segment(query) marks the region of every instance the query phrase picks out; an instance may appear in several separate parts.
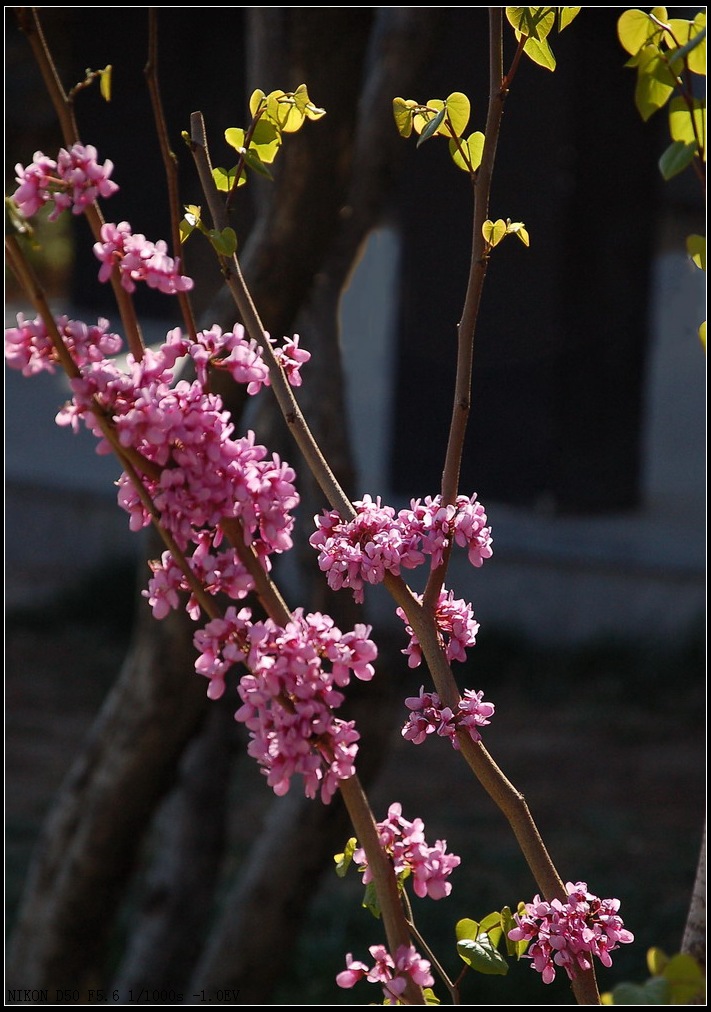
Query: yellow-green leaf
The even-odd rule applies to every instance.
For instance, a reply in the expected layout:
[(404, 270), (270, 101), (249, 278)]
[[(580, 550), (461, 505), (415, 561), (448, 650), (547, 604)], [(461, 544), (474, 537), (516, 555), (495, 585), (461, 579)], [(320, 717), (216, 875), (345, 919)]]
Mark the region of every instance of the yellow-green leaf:
[(524, 51), (531, 60), (546, 69), (554, 72), (556, 65), (556, 60), (548, 42), (545, 38), (540, 40), (533, 38), (528, 38), (524, 46)]
[(99, 72), (100, 86), (100, 92), (103, 99), (107, 102), (111, 102), (112, 74), (112, 65), (108, 64), (103, 70)]
[(445, 106), (444, 100), (436, 99), (432, 99), (427, 102), (426, 106), (418, 106), (413, 118), (413, 125), (416, 132), (420, 134), (437, 115), (444, 110)]
[(506, 17), (517, 32), (530, 38), (542, 41), (546, 38), (555, 23), (557, 10), (553, 7), (506, 7)]
[(417, 143), (417, 147), (418, 147), (434, 135), (439, 129), (444, 120), (446, 114), (446, 110), (443, 106), (439, 111), (434, 118), (429, 120), (429, 122), (425, 125), (421, 131), (420, 137)]
[(580, 7), (559, 7), (557, 10), (557, 29), (560, 34), (574, 19), (579, 13), (582, 8)]
[(423, 997), (424, 995), (426, 1005), (440, 1005), (440, 999), (435, 995), (434, 991), (430, 988), (423, 988)]
[(482, 227), (482, 232), (485, 242), (492, 248), (499, 244), (506, 234), (507, 228), (506, 222), (502, 219), (498, 219), (495, 223), (490, 220), (485, 221)]
[(266, 94), (260, 89), (256, 89), (251, 95), (249, 104), (250, 114), (253, 119), (259, 110), (261, 109), (266, 102)]
[(687, 237), (686, 242), (687, 253), (695, 265), (704, 272), (706, 269), (706, 240), (704, 236), (697, 234), (692, 234)]
[(334, 855), (334, 861), (336, 864), (336, 872), (339, 877), (344, 877), (353, 858), (353, 855), (357, 847), (357, 839), (352, 836), (347, 842), (343, 853)]
[(270, 165), (274, 160), (282, 144), (282, 136), (277, 126), (269, 120), (261, 118), (256, 125), (251, 138), (249, 148), (257, 154), (262, 162)]
[(706, 320), (700, 326), (698, 332), (700, 341), (705, 351), (706, 349)]
[(413, 100), (405, 100), (398, 97), (393, 100), (393, 113), (397, 129), (401, 136), (405, 138), (409, 138), (412, 132), (413, 126), (413, 110), (417, 108), (417, 103)]
[(637, 80), (635, 92), (635, 103), (644, 121), (648, 120), (654, 112), (665, 105), (673, 93), (675, 85), (674, 80), (661, 57), (657, 46), (651, 44), (642, 48), (639, 57)]
[[(637, 9), (625, 11), (618, 20), (617, 25), (618, 38), (622, 46), (630, 55), (635, 56), (643, 46), (647, 44), (656, 34), (661, 41), (661, 30), (650, 17), (647, 13)], [(657, 16), (656, 12), (664, 10), (664, 16), (658, 20), (666, 21), (666, 9), (656, 7), (653, 12)]]
[(704, 76), (706, 72), (706, 59), (705, 14), (701, 12), (693, 22), (680, 19), (671, 19), (668, 24), (669, 30), (664, 37), (671, 50), (669, 57), (672, 62), (674, 71), (678, 73), (682, 67), (676, 66), (682, 59), (686, 60), (689, 69)]
[(447, 129), (441, 132), (460, 137), (462, 136), (470, 118), (470, 102), (467, 96), (462, 93), (456, 92), (449, 95), (445, 102), (446, 113), (448, 122), (447, 126), (451, 125), (451, 131)]
[(464, 939), (475, 939), (479, 932), (479, 923), (473, 919), (467, 918), (463, 918), (456, 923), (455, 930), (456, 937), (458, 941)]
[(696, 142), (686, 144), (682, 141), (674, 141), (664, 152), (659, 159), (658, 165), (663, 178), (667, 181), (686, 169), (692, 162), (696, 153)]
[(687, 143), (697, 144), (697, 136), (705, 158), (706, 140), (706, 105), (705, 100), (697, 99), (692, 100), (693, 120), (692, 113), (683, 97), (676, 97), (669, 104), (669, 121), (670, 133), (672, 140)]
[[(237, 166), (235, 166), (229, 171), (221, 167), (215, 167), (212, 172), (216, 187), (221, 192), (230, 192), (233, 188)], [(237, 186), (245, 185), (246, 181), (246, 175), (243, 169)]]
[(245, 131), (243, 128), (228, 128), (225, 132), (224, 136), (228, 144), (240, 153), (244, 151)]
[(646, 960), (648, 969), (652, 976), (657, 976), (662, 974), (668, 962), (668, 957), (662, 950), (656, 947), (652, 947), (647, 952)]
[(476, 172), (482, 161), (484, 145), (484, 135), (480, 130), (469, 136), (466, 140), (464, 138), (450, 139), (449, 144), (449, 151), (456, 166), (465, 171), (472, 173)]
[(680, 953), (671, 957), (662, 974), (671, 986), (672, 1004), (689, 1004), (695, 996), (703, 991), (705, 979), (703, 972), (694, 958), (688, 954)]

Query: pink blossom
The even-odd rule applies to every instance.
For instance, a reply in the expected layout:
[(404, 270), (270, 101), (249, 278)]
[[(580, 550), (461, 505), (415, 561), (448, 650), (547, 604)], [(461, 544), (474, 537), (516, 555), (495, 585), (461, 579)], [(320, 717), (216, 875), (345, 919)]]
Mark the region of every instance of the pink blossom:
[(114, 267), (118, 268), (122, 287), (131, 294), (135, 291), (138, 280), (169, 295), (190, 290), (193, 286), (193, 279), (180, 274), (180, 261), (167, 255), (167, 244), (161, 240), (156, 243), (151, 242), (142, 234), (133, 234), (130, 224), (124, 221), (118, 224), (106, 223), (101, 228), (101, 241), (94, 244), (93, 252), (102, 265), (99, 272), (99, 280), (104, 282), (109, 280)]
[(285, 337), (282, 347), (274, 346), (274, 353), (277, 360), (285, 372), (290, 385), (297, 387), (301, 385), (302, 381), (300, 371), (301, 366), (310, 360), (311, 354), (305, 349), (299, 347), (299, 336), (295, 335), (291, 338)]
[(47, 201), (54, 201), (55, 206), (49, 217), (50, 222), (56, 220), (63, 210), (71, 209), (74, 214), (80, 214), (99, 197), (109, 197), (118, 190), (118, 186), (109, 178), (113, 170), (113, 163), (107, 159), (102, 166), (97, 161), (97, 150), (93, 146), (76, 143), (68, 150), (61, 148), (56, 162), (40, 152), (36, 152), (32, 163), (25, 168), (20, 164), (16, 165), (18, 187), (12, 197), (24, 218), (32, 217)]
[[(428, 896), (433, 899), (441, 899), (451, 892), (451, 884), (448, 880), (449, 875), (461, 862), (461, 858), (446, 851), (446, 841), (438, 840), (432, 848), (426, 844), (424, 833), (424, 824), (420, 818), (410, 822), (402, 817), (402, 806), (398, 803), (392, 803), (389, 809), (387, 818), (377, 826), (381, 846), (385, 853), (391, 858), (396, 875), (401, 881), (408, 875), (412, 875), (414, 892), (421, 898)], [(373, 880), (364, 848), (358, 848), (354, 853), (354, 859), (363, 875), (363, 883), (367, 884)]]
[(525, 955), (532, 960), (532, 967), (541, 973), (544, 983), (553, 982), (558, 968), (564, 969), (571, 980), (575, 978), (579, 970), (585, 971), (592, 966), (592, 957), (597, 956), (606, 968), (612, 964), (610, 953), (617, 948), (634, 940), (633, 934), (625, 928), (618, 912), (620, 904), (618, 899), (601, 899), (588, 892), (586, 882), (567, 882), (566, 887), (566, 901), (555, 899), (549, 903), (537, 895), (532, 902), (525, 905), (525, 912), (514, 914), (517, 926), (507, 934), (512, 941), (525, 941), (531, 943)]
[(424, 742), (427, 736), (433, 733), (448, 738), (455, 749), (460, 749), (456, 731), (466, 730), (473, 741), (479, 741), (481, 737), (478, 728), (489, 724), (495, 709), (494, 704), (483, 701), (483, 691), (466, 690), (455, 712), (448, 707), (443, 708), (437, 692), (425, 693), (422, 686), (419, 696), (406, 698), (405, 705), (412, 711), (401, 732), (404, 738), (418, 744)]
[[(475, 645), (479, 625), (474, 618), (471, 605), (460, 599), (455, 599), (453, 593), (441, 589), (434, 616), (437, 628), (442, 638), (447, 658), (450, 662), (455, 660), (466, 661), (466, 647)], [(408, 656), (408, 665), (413, 668), (418, 667), (422, 660), (421, 646), (412, 628), (407, 622), (407, 618), (403, 609), (397, 608), (397, 615), (406, 623), (406, 631), (410, 637), (410, 643), (402, 652)]]
[(413, 946), (402, 945), (398, 947), (394, 960), (383, 944), (368, 947), (374, 962), (370, 968), (364, 962), (354, 961), (351, 953), (346, 956), (347, 969), (336, 976), (336, 983), (343, 988), (351, 988), (361, 979), (365, 978), (372, 983), (380, 983), (386, 1000), (385, 1004), (399, 1004), (398, 998), (405, 992), (409, 978), (419, 987), (428, 987), (434, 984), (429, 962), (421, 957)]
[[(21, 370), (23, 375), (30, 376), (42, 371), (54, 373), (59, 362), (59, 356), (41, 317), (27, 321), (21, 312), (17, 317), (17, 327), (5, 329), (5, 359), (10, 368)], [(66, 316), (57, 316), (55, 323), (73, 362), (79, 367), (91, 362), (100, 362), (108, 355), (116, 354), (121, 349), (122, 341), (118, 335), (108, 332), (109, 322), (100, 318), (95, 325), (87, 325), (80, 321), (71, 320)]]

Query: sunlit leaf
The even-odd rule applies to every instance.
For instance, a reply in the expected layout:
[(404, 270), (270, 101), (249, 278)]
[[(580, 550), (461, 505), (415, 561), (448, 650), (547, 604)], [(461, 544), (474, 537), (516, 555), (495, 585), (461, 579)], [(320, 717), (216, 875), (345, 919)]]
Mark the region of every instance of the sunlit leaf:
[[(233, 188), (236, 175), (236, 165), (232, 169), (226, 170), (221, 167), (217, 167), (213, 168), (213, 177), (217, 189), (222, 192), (230, 192)], [(245, 184), (246, 180), (246, 175), (243, 169), (238, 185), (240, 186)]]
[(423, 988), (423, 996), (425, 1000), (425, 1005), (440, 1005), (441, 1003), (439, 998), (435, 995), (434, 991), (430, 988)]
[(655, 947), (651, 947), (647, 952), (646, 957), (647, 966), (650, 974), (653, 976), (658, 976), (662, 974), (669, 960), (665, 952), (659, 948)]
[(357, 847), (357, 838), (351, 837), (346, 844), (343, 853), (334, 855), (334, 861), (336, 864), (336, 872), (339, 877), (344, 877), (353, 858), (353, 855)]
[(706, 40), (705, 15), (701, 12), (703, 23), (699, 25), (694, 22), (678, 19), (672, 19), (669, 23), (670, 32), (665, 34), (665, 39), (670, 47), (669, 59), (674, 73), (681, 73), (684, 61), (693, 72), (705, 75), (706, 69)]
[(107, 102), (111, 102), (112, 76), (112, 65), (108, 64), (103, 70), (99, 72), (100, 92), (103, 99)]
[(402, 137), (409, 138), (412, 132), (413, 126), (413, 110), (417, 107), (417, 103), (413, 100), (405, 100), (401, 98), (395, 98), (393, 101), (393, 113), (397, 129)]
[[(648, 14), (640, 10), (635, 9), (625, 11), (618, 20), (617, 25), (618, 38), (622, 46), (630, 55), (635, 56), (643, 46), (656, 36), (661, 40), (662, 30), (655, 23)], [(666, 21), (666, 12), (664, 9), (664, 16), (658, 20)], [(657, 7), (655, 11), (663, 10)]]
[(695, 234), (687, 236), (686, 243), (687, 253), (695, 265), (704, 272), (706, 269), (706, 241), (705, 236)]
[(663, 178), (667, 181), (683, 171), (692, 163), (697, 149), (694, 141), (686, 144), (682, 141), (674, 141), (664, 152), (659, 159), (658, 166)]
[(226, 129), (224, 136), (228, 144), (240, 153), (243, 151), (246, 133), (244, 129), (234, 127)]
[(456, 92), (449, 95), (445, 101), (445, 105), (448, 122), (447, 126), (451, 126), (451, 131), (447, 129), (448, 135), (453, 131), (454, 136), (461, 137), (469, 121), (471, 108), (469, 98), (463, 93)]
[(700, 341), (705, 351), (706, 349), (706, 320), (700, 325), (698, 333)]
[(251, 94), (249, 105), (250, 115), (254, 118), (259, 110), (266, 104), (266, 94), (261, 89), (257, 89)]
[(524, 51), (532, 61), (546, 69), (554, 72), (556, 65), (556, 59), (546, 39), (537, 40), (533, 38), (528, 38), (524, 46)]
[(574, 19), (579, 13), (582, 8), (580, 7), (559, 7), (557, 10), (557, 29), (560, 34)]
[(495, 247), (503, 239), (506, 234), (507, 227), (506, 222), (502, 219), (498, 219), (495, 223), (490, 220), (485, 221), (482, 227), (482, 233), (485, 240), (490, 247)]
[(501, 916), (505, 942), (508, 955), (514, 956), (519, 960), (525, 953), (529, 944), (529, 940), (515, 941), (511, 940), (508, 936), (509, 932), (517, 926), (515, 919), (510, 908), (506, 906), (501, 910)]
[[(427, 102), (426, 106), (418, 106), (413, 118), (413, 125), (416, 132), (420, 135), (427, 126), (440, 112), (444, 112), (445, 108), (445, 104), (443, 100), (437, 99), (432, 99)], [(440, 125), (444, 119), (442, 118)]]
[(455, 932), (457, 940), (470, 939), (475, 940), (479, 933), (479, 922), (469, 918), (459, 919), (455, 927)]
[(662, 59), (656, 46), (649, 45), (640, 50), (640, 61), (638, 65), (637, 80), (635, 92), (635, 103), (642, 117), (646, 122), (652, 114), (665, 105), (673, 93), (675, 85), (674, 80)]
[(462, 138), (449, 140), (449, 150), (455, 165), (467, 172), (475, 172), (479, 167), (482, 161), (484, 145), (484, 133), (477, 131), (469, 136), (466, 140)]
[(457, 942), (457, 951), (461, 959), (473, 969), (483, 974), (496, 975), (507, 975), (509, 967), (507, 961), (494, 946), (486, 933), (480, 935), (475, 939), (464, 938)]
[(692, 100), (692, 111), (688, 106), (686, 101), (680, 97), (675, 97), (669, 104), (669, 121), (671, 140), (697, 144), (697, 136), (705, 157), (706, 139), (706, 105), (705, 100), (697, 99)]
[(517, 32), (534, 40), (544, 40), (551, 30), (556, 21), (556, 9), (552, 7), (506, 7), (506, 18)]

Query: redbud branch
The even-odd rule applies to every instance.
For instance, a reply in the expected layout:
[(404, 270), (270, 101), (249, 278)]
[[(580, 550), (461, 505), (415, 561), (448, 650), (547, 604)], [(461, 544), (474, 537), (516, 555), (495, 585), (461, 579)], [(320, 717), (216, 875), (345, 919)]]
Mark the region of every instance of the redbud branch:
[[(458, 345), (454, 400), (441, 487), (442, 502), (445, 506), (454, 503), (458, 494), (461, 463), (471, 404), (471, 392), (474, 340), (483, 287), (488, 265), (488, 258), (482, 227), (488, 216), (491, 185), (497, 145), (506, 94), (502, 89), (502, 8), (489, 8), (490, 27), (489, 31), (490, 69), (489, 100), (481, 166), (473, 178), (474, 208), (470, 269), (462, 316), (458, 326)], [(442, 564), (430, 574), (423, 596), (425, 607), (433, 612), (445, 578), (448, 559), (447, 553)]]
[[(177, 158), (171, 147), (160, 89), (158, 74), (158, 39), (157, 8), (149, 8), (149, 36), (148, 57), (144, 72), (152, 106), (157, 134), (166, 177), (171, 228), (171, 241), (173, 257), (177, 259), (181, 254), (180, 224), (181, 216), (178, 183), (178, 173)], [(197, 329), (191, 301), (188, 292), (180, 291), (177, 296), (186, 328), (192, 339), (196, 341)]]
[[(80, 141), (79, 132), (74, 113), (73, 102), (64, 90), (58, 75), (55, 64), (43, 33), (36, 8), (15, 8), (19, 26), (28, 39), (59, 121), (64, 141), (68, 149)], [(144, 343), (132, 300), (129, 294), (121, 285), (118, 269), (114, 268), (111, 274), (111, 284), (125, 332), (129, 349), (138, 362), (143, 358)], [(96, 201), (86, 207), (84, 212), (96, 241), (100, 241), (104, 219)]]
[(456, 1005), (460, 1004), (459, 993), (458, 987), (451, 980), (434, 953), (415, 925), (410, 900), (404, 888), (402, 892), (403, 904), (405, 908), (409, 928), (418, 945), (418, 947), (428, 958), (433, 967), (439, 975), (449, 992), (452, 999), (452, 1004)]

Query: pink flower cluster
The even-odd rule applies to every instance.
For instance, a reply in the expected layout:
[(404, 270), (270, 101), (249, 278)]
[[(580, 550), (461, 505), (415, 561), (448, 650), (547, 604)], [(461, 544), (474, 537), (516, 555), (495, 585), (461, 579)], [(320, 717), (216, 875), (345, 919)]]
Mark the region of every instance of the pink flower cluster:
[[(421, 898), (441, 899), (449, 895), (452, 887), (446, 879), (461, 862), (460, 857), (446, 852), (446, 841), (438, 840), (432, 848), (425, 843), (423, 821), (417, 817), (412, 823), (402, 818), (402, 806), (398, 803), (393, 803), (388, 810), (388, 817), (377, 825), (381, 848), (391, 857), (396, 875), (401, 882), (406, 875), (412, 875), (415, 894)], [(353, 856), (363, 875), (363, 883), (367, 885), (372, 879), (372, 874), (367, 862), (367, 857), (364, 849), (358, 848)]]
[(419, 696), (406, 698), (404, 703), (412, 712), (402, 730), (402, 736), (416, 744), (424, 742), (427, 736), (434, 733), (440, 736), (449, 738), (453, 747), (459, 751), (459, 743), (456, 736), (458, 731), (466, 731), (474, 742), (478, 741), (482, 738), (477, 728), (490, 724), (490, 718), (495, 711), (495, 704), (483, 701), (483, 691), (466, 690), (455, 712), (449, 707), (442, 707), (438, 694), (434, 692), (428, 693), (421, 687)]
[(12, 197), (22, 215), (27, 218), (32, 217), (43, 205), (51, 200), (55, 205), (49, 217), (50, 222), (56, 220), (63, 211), (71, 208), (73, 214), (80, 214), (99, 197), (109, 197), (118, 190), (118, 186), (109, 178), (113, 170), (113, 163), (108, 160), (102, 165), (98, 165), (96, 148), (75, 143), (70, 150), (60, 149), (56, 162), (39, 151), (34, 154), (32, 163), (25, 168), (20, 164), (15, 165), (16, 179), (19, 185)]
[(382, 984), (387, 1005), (397, 1004), (405, 989), (409, 977), (418, 987), (430, 987), (435, 983), (430, 971), (430, 963), (419, 955), (412, 945), (398, 947), (394, 960), (383, 944), (368, 947), (374, 962), (373, 967), (368, 967), (365, 963), (353, 960), (352, 954), (348, 953), (346, 957), (347, 969), (336, 976), (337, 985), (345, 989), (352, 988), (360, 979), (365, 978), (370, 982)]
[(93, 252), (102, 265), (99, 272), (99, 280), (105, 282), (110, 279), (114, 266), (118, 267), (122, 287), (131, 294), (135, 291), (137, 281), (145, 282), (148, 286), (168, 294), (189, 291), (193, 286), (193, 279), (180, 274), (180, 260), (169, 257), (166, 244), (162, 239), (155, 243), (151, 242), (142, 234), (133, 235), (131, 227), (128, 222), (123, 221), (118, 224), (106, 223), (101, 228), (101, 242), (94, 243)]
[[(218, 325), (198, 334), (198, 343), (190, 345), (189, 352), (195, 364), (199, 381), (206, 385), (208, 366), (227, 370), (236, 382), (246, 384), (249, 395), (256, 395), (265, 386), (270, 386), (269, 369), (263, 358), (262, 348), (255, 341), (246, 339), (243, 325), (236, 323), (231, 332), (224, 333)], [(309, 352), (299, 347), (299, 335), (284, 339), (283, 347), (276, 347), (267, 334), (277, 360), (285, 371), (288, 381), (294, 386), (301, 385), (300, 367), (312, 358)]]
[(545, 984), (555, 980), (556, 968), (563, 968), (571, 980), (575, 978), (578, 970), (588, 970), (592, 964), (592, 957), (597, 956), (607, 968), (612, 962), (610, 953), (620, 946), (634, 940), (633, 934), (625, 928), (619, 913), (620, 902), (616, 899), (601, 899), (587, 891), (587, 884), (583, 882), (567, 882), (566, 886), (567, 898), (565, 902), (555, 899), (549, 903), (536, 896), (532, 902), (525, 905), (525, 914), (515, 914), (517, 927), (509, 931), (508, 936), (512, 941), (527, 941), (532, 942), (525, 956), (532, 959), (532, 967), (540, 973)]
[[(461, 599), (455, 599), (453, 593), (441, 589), (435, 613), (436, 624), (444, 643), (445, 651), (448, 660), (466, 661), (466, 647), (475, 645), (479, 625), (474, 618), (471, 605)], [(418, 667), (422, 661), (421, 646), (406, 618), (404, 610), (398, 607), (397, 614), (406, 624), (406, 631), (410, 636), (410, 643), (402, 652), (408, 656), (408, 665), (412, 668)]]
[[(27, 321), (21, 313), (17, 315), (17, 327), (5, 329), (5, 357), (8, 367), (22, 371), (26, 377), (43, 371), (55, 372), (59, 360), (57, 351), (41, 318)], [(54, 319), (59, 332), (75, 364), (80, 367), (92, 362), (101, 362), (106, 356), (115, 354), (121, 349), (122, 343), (120, 336), (108, 332), (109, 322), (100, 318), (96, 325), (87, 325), (79, 321), (70, 320), (64, 315)]]
[(336, 511), (325, 511), (314, 518), (318, 530), (310, 537), (310, 544), (319, 551), (319, 568), (326, 573), (329, 585), (334, 591), (344, 587), (352, 589), (356, 602), (362, 602), (365, 583), (374, 584), (382, 582), (386, 572), (399, 575), (402, 568), (410, 569), (422, 564), (428, 555), (431, 559), (431, 567), (436, 568), (442, 561), (445, 550), (453, 543), (467, 548), (470, 562), (477, 567), (492, 554), (490, 529), (486, 526), (487, 516), (476, 496), (459, 496), (454, 505), (442, 506), (440, 496), (412, 501), (410, 510), (395, 511), (366, 495), (361, 501), (355, 502), (356, 516), (345, 523)]
[(239, 680), (238, 691), (243, 703), (234, 716), (250, 730), (249, 752), (263, 768), (268, 783), (278, 796), (287, 793), (293, 775), (302, 774), (306, 797), (315, 797), (319, 790), (323, 803), (329, 803), (340, 781), (352, 777), (359, 736), (353, 724), (336, 718), (333, 712), (345, 698), (338, 689), (348, 684), (352, 672), (360, 680), (371, 680), (378, 649), (369, 638), (370, 627), (358, 624), (352, 632), (343, 634), (328, 616), (317, 613), (304, 616), (300, 608), (294, 612), (292, 621), (283, 629), (270, 619), (253, 623), (250, 609), (227, 608), (224, 618), (213, 620), (195, 634), (194, 643), (200, 655), (195, 669), (210, 680), (208, 696), (215, 700), (224, 694), (226, 674), (235, 663), (244, 663), (250, 671)]

